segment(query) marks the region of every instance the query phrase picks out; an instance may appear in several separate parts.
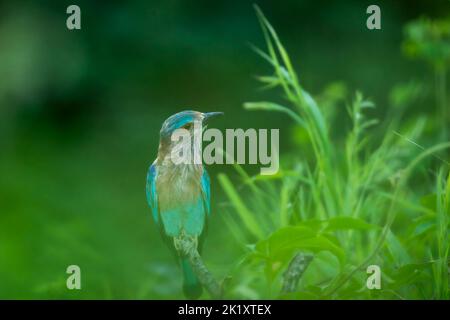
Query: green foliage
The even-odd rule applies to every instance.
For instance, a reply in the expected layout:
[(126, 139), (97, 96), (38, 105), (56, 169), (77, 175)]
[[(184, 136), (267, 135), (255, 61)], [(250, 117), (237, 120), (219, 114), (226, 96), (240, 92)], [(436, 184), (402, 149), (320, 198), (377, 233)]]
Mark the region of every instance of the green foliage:
[(424, 60), (433, 68), (435, 76), (435, 98), (438, 111), (437, 113), (439, 121), (442, 127), (443, 138), (447, 140), (447, 128), (450, 121), (449, 117), (447, 101), (447, 73), (450, 66), (450, 18), (432, 20), (427, 18), (423, 18), (413, 21), (406, 25), (405, 30), (405, 40), (403, 44), (403, 48), (406, 55), (415, 58), (419, 58)]
[[(254, 47), (255, 52), (273, 67), (273, 75), (258, 77), (266, 89), (281, 88), (285, 102), (247, 102), (243, 107), (250, 111), (280, 112), (287, 115), (300, 134), (306, 133), (308, 140), (299, 140), (299, 148), (312, 147), (312, 158), (295, 151), (283, 158), (280, 171), (272, 177), (249, 177), (242, 168), (236, 167), (242, 182), (241, 188), (248, 188), (244, 199), (223, 173), (219, 178), (235, 212), (225, 215), (224, 220), (245, 250), (244, 261), (234, 273), (252, 274), (253, 282), (247, 282), (248, 290), (254, 289), (260, 298), (292, 298), (299, 299), (322, 298), (375, 298), (404, 299), (425, 298), (448, 299), (449, 210), (448, 195), (448, 164), (435, 154), (450, 147), (450, 143), (442, 143), (426, 149), (413, 142), (422, 132), (421, 120), (404, 135), (398, 133), (401, 113), (391, 118), (389, 123), (381, 125), (372, 115), (375, 105), (358, 92), (347, 107), (348, 123), (344, 140), (338, 140), (336, 132), (344, 131), (344, 126), (333, 127), (334, 120), (343, 110), (341, 106), (346, 91), (342, 85), (317, 99), (329, 107), (342, 109), (335, 112), (325, 111), (301, 85), (288, 54), (275, 31), (258, 7), (257, 13), (267, 46), (267, 52)], [(283, 272), (295, 253), (300, 251), (313, 253), (315, 258), (302, 278), (297, 293), (278, 296)], [(442, 166), (437, 177), (436, 195), (425, 197), (421, 204), (415, 201), (416, 186), (410, 181), (419, 179), (417, 172), (430, 165), (429, 157), (438, 159)], [(383, 290), (373, 291), (366, 288), (366, 269), (371, 263), (380, 265), (383, 275)], [(407, 87), (397, 88), (392, 94), (393, 103), (402, 108), (418, 97), (417, 86), (412, 84)], [(380, 141), (372, 138), (376, 127), (385, 137)], [(269, 291), (257, 290), (256, 281), (266, 283)], [(433, 185), (428, 185), (425, 190), (433, 190)], [(430, 289), (429, 280), (434, 284)]]
[[(442, 132), (450, 128), (448, 114), (448, 1), (412, 0), (402, 6), (393, 1), (383, 3), (383, 32), (367, 32), (360, 0), (331, 5), (325, 12), (321, 1), (264, 1), (264, 11), (271, 14), (284, 43), (260, 13), (260, 20), (269, 46), (256, 55), (243, 44), (262, 35), (248, 1), (218, 1), (200, 2), (176, 1), (82, 2), (82, 32), (71, 32), (65, 28), (66, 8), (50, 0), (9, 2), (0, 9), (0, 170), (0, 299), (183, 299), (181, 270), (159, 235), (144, 197), (145, 173), (157, 152), (160, 126), (167, 117), (187, 107), (203, 111), (223, 110), (226, 116), (210, 125), (222, 128), (281, 128), (281, 169), (273, 176), (253, 175), (255, 166), (208, 165), (211, 178), (212, 213), (201, 255), (219, 281), (225, 278), (226, 298), (338, 299), (389, 299), (448, 298), (445, 267), (448, 260), (448, 231), (448, 153), (436, 148), (416, 162), (417, 156), (437, 143), (449, 141)], [(298, 292), (280, 295), (282, 275), (296, 249), (315, 255), (299, 282)], [(81, 266), (83, 290), (66, 290), (66, 267), (72, 263)], [(382, 269), (382, 291), (365, 288), (367, 264), (379, 264)], [(293, 230), (302, 231), (291, 243), (273, 243)], [(257, 78), (263, 90), (255, 90), (251, 73), (265, 72)], [(406, 61), (399, 51), (402, 34), (404, 38), (404, 53), (413, 59)], [(270, 256), (259, 252), (270, 242)], [(321, 25), (320, 32), (310, 32)], [(357, 88), (365, 93), (353, 94)]]
[(405, 30), (406, 39), (403, 45), (403, 48), (406, 54), (414, 58), (420, 58), (425, 60), (432, 65), (438, 68), (446, 68), (450, 63), (450, 19), (445, 19), (433, 20), (426, 18), (422, 18), (406, 25)]

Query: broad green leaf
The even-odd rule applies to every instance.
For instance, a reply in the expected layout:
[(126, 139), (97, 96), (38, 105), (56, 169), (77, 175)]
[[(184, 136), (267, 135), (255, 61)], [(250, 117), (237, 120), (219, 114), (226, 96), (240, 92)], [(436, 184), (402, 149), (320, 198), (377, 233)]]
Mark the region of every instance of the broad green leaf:
[(315, 254), (313, 259), (308, 267), (304, 273), (302, 277), (302, 284), (305, 286), (319, 284), (325, 285), (324, 284), (328, 283), (338, 275), (340, 271), (340, 265), (339, 261), (336, 256), (328, 251), (322, 251)]
[(325, 229), (326, 231), (345, 230), (368, 230), (380, 228), (379, 227), (368, 223), (362, 219), (351, 217), (341, 216), (339, 217), (335, 217), (326, 221), (327, 225)]
[(280, 229), (273, 233), (269, 238), (259, 242), (256, 246), (256, 250), (259, 251), (269, 259), (275, 261), (282, 261), (290, 258), (295, 251), (302, 250), (314, 252), (329, 251), (337, 257), (341, 263), (344, 261), (344, 253), (342, 249), (330, 240), (323, 236), (317, 234), (310, 228), (299, 226), (289, 226)]

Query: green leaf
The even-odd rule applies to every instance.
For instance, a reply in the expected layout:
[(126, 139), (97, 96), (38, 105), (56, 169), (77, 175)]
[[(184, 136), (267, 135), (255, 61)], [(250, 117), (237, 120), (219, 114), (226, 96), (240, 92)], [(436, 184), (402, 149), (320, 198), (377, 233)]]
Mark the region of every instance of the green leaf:
[(368, 223), (362, 219), (358, 218), (341, 216), (342, 217), (335, 217), (327, 220), (327, 225), (325, 228), (326, 231), (347, 230), (373, 230), (379, 228), (378, 226)]
[(413, 263), (404, 265), (396, 269), (395, 271), (391, 276), (394, 282), (389, 286), (393, 289), (400, 288), (405, 285), (413, 284), (422, 276), (424, 271), (430, 270), (431, 262), (424, 263)]
[(390, 229), (387, 235), (386, 242), (387, 248), (397, 263), (405, 262), (408, 263), (411, 261), (411, 258), (406, 250), (403, 245), (394, 233), (393, 234), (391, 230)]
[(252, 234), (258, 238), (263, 238), (264, 233), (254, 215), (247, 207), (244, 203), (238, 192), (225, 174), (219, 174), (218, 176), (219, 182), (230, 200), (236, 209), (236, 210), (244, 225)]
[(362, 219), (358, 218), (348, 217), (335, 217), (327, 220), (327, 225), (325, 228), (326, 231), (347, 230), (372, 230), (379, 229), (379, 227), (375, 225), (368, 223)]
[(328, 251), (322, 251), (315, 254), (313, 259), (308, 267), (304, 273), (302, 277), (302, 285), (305, 287), (311, 285), (319, 284), (323, 285), (329, 283), (333, 279), (339, 275), (340, 269), (340, 265), (339, 261), (334, 254)]
[(304, 291), (302, 291), (298, 292), (286, 293), (279, 296), (278, 298), (282, 300), (318, 300), (320, 297), (320, 295), (309, 291), (308, 292)]
[(342, 264), (344, 260), (344, 253), (342, 249), (326, 237), (317, 234), (313, 230), (306, 227), (298, 226), (289, 226), (280, 229), (275, 232), (268, 238), (257, 243), (256, 250), (262, 253), (268, 260), (285, 262), (289, 259), (295, 251), (302, 250), (314, 252), (329, 251), (337, 257)]
[(291, 117), (298, 124), (303, 127), (307, 126), (306, 125), (305, 122), (301, 119), (299, 115), (290, 109), (288, 108), (275, 103), (262, 101), (264, 102), (248, 102), (244, 104), (244, 108), (248, 110), (260, 110), (273, 111), (285, 113)]
[(420, 202), (423, 206), (433, 211), (434, 212), (436, 212), (436, 204), (437, 198), (436, 193), (432, 193), (432, 194), (425, 195), (421, 197)]

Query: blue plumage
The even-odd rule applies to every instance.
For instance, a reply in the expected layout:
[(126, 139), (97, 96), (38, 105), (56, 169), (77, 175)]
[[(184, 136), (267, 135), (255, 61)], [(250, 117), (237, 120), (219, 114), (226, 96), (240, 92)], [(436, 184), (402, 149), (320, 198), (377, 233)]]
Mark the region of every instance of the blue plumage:
[(156, 183), (157, 171), (156, 167), (153, 163), (149, 169), (147, 175), (146, 188), (146, 192), (147, 202), (151, 208), (152, 214), (154, 220), (158, 225), (159, 221), (159, 217), (158, 202), (156, 190)]
[[(194, 127), (201, 128), (204, 121), (208, 118), (219, 113), (204, 113), (193, 111), (184, 111), (171, 116), (163, 123), (160, 134), (160, 143), (157, 158), (149, 168), (146, 181), (146, 193), (147, 201), (151, 209), (153, 218), (164, 236), (180, 258), (180, 263), (182, 267), (185, 280), (183, 287), (186, 295), (191, 298), (197, 298), (201, 293), (201, 287), (187, 259), (179, 252), (176, 246), (176, 240), (182, 237), (189, 237), (197, 245), (204, 231), (207, 217), (211, 214), (210, 197), (210, 180), (207, 172), (203, 165), (191, 163), (185, 164), (175, 164), (171, 158), (173, 148), (180, 148), (180, 144), (186, 142), (180, 141), (172, 141), (171, 137), (174, 131), (180, 128), (187, 129), (192, 137), (194, 133)], [(191, 139), (189, 147), (193, 153), (201, 151), (201, 145), (197, 145), (195, 139)]]

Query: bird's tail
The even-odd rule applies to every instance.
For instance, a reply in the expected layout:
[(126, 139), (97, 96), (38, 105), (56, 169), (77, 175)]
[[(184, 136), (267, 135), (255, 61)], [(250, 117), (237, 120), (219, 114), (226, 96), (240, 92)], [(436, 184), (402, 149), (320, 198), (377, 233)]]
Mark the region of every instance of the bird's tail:
[(197, 299), (201, 296), (202, 292), (202, 287), (189, 262), (187, 258), (181, 258), (181, 265), (183, 272), (184, 279), (183, 282), (183, 291), (186, 297), (190, 299)]

